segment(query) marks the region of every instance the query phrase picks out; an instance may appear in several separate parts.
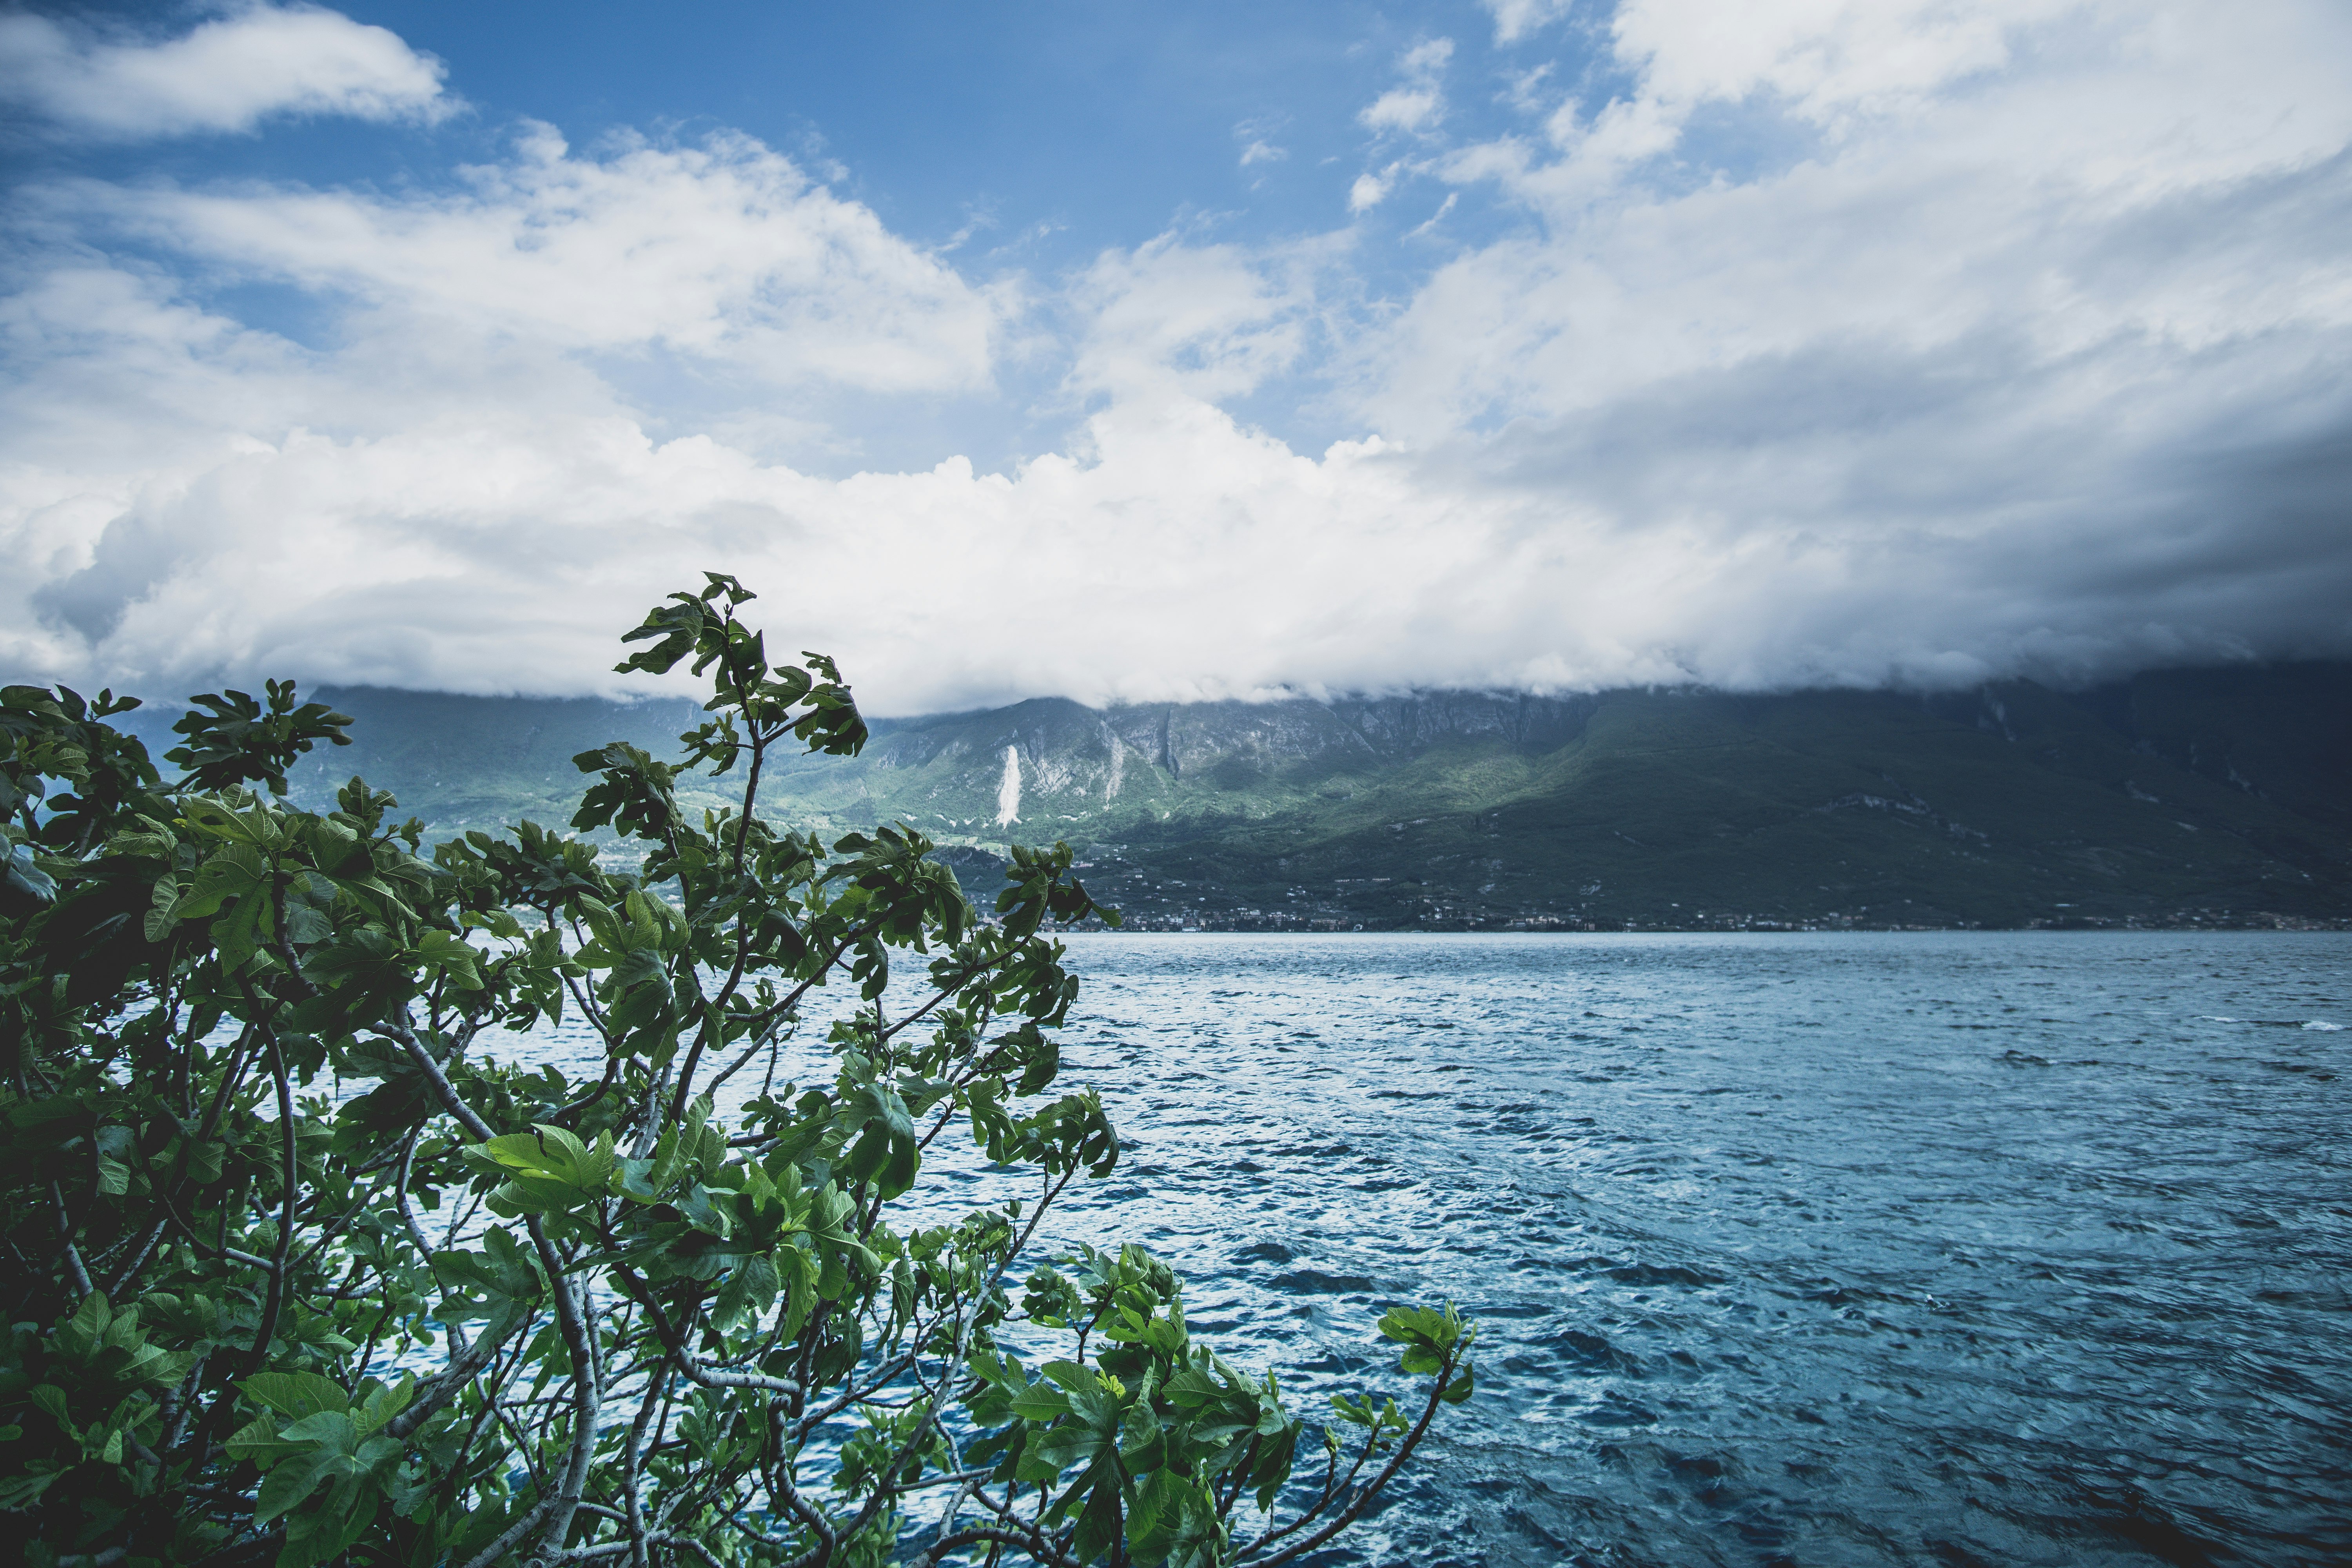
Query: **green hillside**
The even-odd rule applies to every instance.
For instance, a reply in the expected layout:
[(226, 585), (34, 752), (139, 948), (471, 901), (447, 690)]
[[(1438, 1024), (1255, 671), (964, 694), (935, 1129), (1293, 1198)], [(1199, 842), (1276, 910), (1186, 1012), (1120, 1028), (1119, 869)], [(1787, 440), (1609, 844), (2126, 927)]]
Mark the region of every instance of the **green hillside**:
[(1116, 864), (1121, 879), (1168, 900), (1171, 883), (1265, 914), (1301, 907), (1360, 916), (1367, 925), (1636, 924), (1731, 929), (1757, 925), (1997, 925), (2239, 921), (2261, 912), (2304, 920), (2352, 915), (2352, 847), (2341, 831), (2137, 749), (2075, 705), (2028, 687), (1993, 697), (2011, 732), (1964, 724), (1897, 696), (1819, 693), (1755, 700), (1699, 693), (1610, 695), (1576, 740), (1545, 753), (1475, 741), (1438, 744), (1351, 801), (1179, 839), (1166, 832), (1139, 835)]
[[(904, 819), (945, 844), (975, 891), (994, 886), (992, 853), (1006, 842), (1066, 839), (1085, 849), (1091, 883), (1139, 923), (1254, 929), (1842, 926), (2344, 922), (2352, 915), (2352, 665), (2157, 672), (2077, 695), (2018, 681), (1959, 694), (1817, 691), (1763, 696), (1656, 689), (1559, 698), (1445, 692), (1395, 699), (1143, 706), (1098, 710), (1060, 700), (875, 725), (876, 738), (856, 761), (787, 759), (770, 773), (778, 813), (827, 832)], [(578, 786), (571, 755), (615, 738), (666, 751), (698, 712), (675, 699), (635, 704), (330, 689), (320, 693), (356, 717), (355, 745), (304, 763), (295, 788), (316, 797), (359, 771), (442, 831), (563, 817)], [(698, 782), (688, 798), (716, 805), (723, 792)]]

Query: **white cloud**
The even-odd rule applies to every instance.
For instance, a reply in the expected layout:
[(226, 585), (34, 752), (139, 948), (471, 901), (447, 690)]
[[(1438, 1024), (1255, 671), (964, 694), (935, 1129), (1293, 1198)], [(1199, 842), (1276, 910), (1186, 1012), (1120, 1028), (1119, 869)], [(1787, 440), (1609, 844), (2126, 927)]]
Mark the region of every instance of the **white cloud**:
[[(1843, 8), (1800, 4), (1747, 8), (1748, 45), (1679, 32), (1684, 0), (1637, 0), (1619, 15), (1645, 87), (1582, 123), (1563, 110), (1549, 159), (1515, 140), (1457, 150), (1444, 167), (1458, 184), (1488, 184), (1546, 216), (1550, 238), (1515, 237), (1465, 255), (1441, 270), (1379, 341), (1356, 381), (1365, 411), (1390, 433), (1429, 437), (1502, 415), (1542, 417), (1600, 405), (1667, 382), (1843, 342), (1923, 355), (1987, 334), (2062, 359), (2128, 334), (2213, 344), (2257, 332), (2342, 324), (2344, 216), (2326, 181), (2294, 200), (2260, 254), (2221, 231), (2196, 237), (2191, 206), (2167, 219), (2166, 202), (2209, 201), (2218, 216), (2240, 192), (2340, 156), (2352, 137), (2352, 100), (2317, 62), (2352, 49), (2352, 19), (2278, 5), (2298, 26), (2218, 21), (2193, 5), (2087, 35), (2031, 40), (2053, 58), (2041, 70), (1973, 80), (1997, 32), (1941, 6), (1920, 27), (1917, 49), (1882, 71), (1853, 63), (1858, 46), (1813, 47)], [(1788, 91), (1790, 112), (1814, 121), (1834, 78), (1837, 105), (1884, 103), (1932, 81), (1945, 89), (1787, 167), (1662, 195), (1638, 176), (1645, 164), (1680, 153), (1692, 99), (1648, 89), (1658, 79), (1694, 92)], [(1841, 64), (1790, 74), (1776, 63), (1826, 55)], [(2118, 266), (2131, 247), (2145, 265)]]
[(1727, 7), (1709, 0), (1629, 0), (1616, 11), (1612, 27), (1621, 60), (1643, 71), (1645, 92), (1671, 104), (1739, 99), (1759, 90), (1777, 94), (1811, 119), (1833, 120), (1848, 113), (1916, 106), (1943, 87), (2006, 66), (2017, 36), (2077, 16), (2090, 21), (2102, 7), (2094, 0), (1789, 0)]
[(252, 5), (201, 24), (179, 37), (162, 39), (118, 36), (26, 13), (0, 17), (0, 96), (75, 134), (110, 140), (249, 131), (264, 119), (281, 115), (434, 121), (454, 110), (440, 62), (413, 50), (394, 33), (316, 6)]
[(1305, 343), (1302, 313), (1311, 300), (1311, 259), (1303, 254), (1282, 275), (1234, 247), (1185, 246), (1164, 235), (1133, 251), (1103, 254), (1072, 289), (1072, 302), (1087, 321), (1069, 381), (1076, 389), (1133, 399), (1162, 397), (1169, 394), (1212, 401), (1246, 394), (1297, 360)]
[[(973, 286), (764, 147), (730, 136), (684, 148), (627, 143), (589, 159), (537, 131), (508, 159), (438, 195), (278, 188), (48, 184), (17, 193), (20, 288), (0, 302), (0, 346), (11, 372), (0, 392), (0, 668), (84, 671), (96, 662), (173, 683), (186, 670), (278, 662), (308, 637), (323, 670), (466, 686), (577, 682), (606, 570), (632, 595), (684, 569), (663, 548), (681, 501), (652, 498), (633, 481), (661, 426), (677, 422), (683, 393), (709, 408), (698, 423), (749, 447), (695, 438), (739, 473), (759, 469), (751, 449), (836, 450), (844, 438), (824, 425), (829, 399), (984, 393), (1009, 294)], [(291, 288), (323, 313), (322, 346), (307, 348), (196, 303), (201, 289), (257, 280)], [(726, 530), (758, 527), (767, 491), (734, 496), (706, 485), (686, 512)], [(541, 595), (548, 584), (583, 578), (574, 602), (541, 600), (500, 655), (488, 627)], [(93, 258), (127, 239), (146, 260)], [(604, 565), (568, 564), (574, 549), (599, 553)]]
[(1520, 71), (1504, 72), (1504, 86), (1496, 100), (1524, 113), (1536, 112), (1542, 103), (1548, 85), (1555, 76), (1556, 65), (1550, 61)]
[(1360, 121), (1372, 130), (1415, 131), (1431, 122), (1441, 111), (1441, 96), (1434, 89), (1415, 87), (1391, 89), (1360, 112)]
[(1495, 40), (1499, 47), (1514, 44), (1564, 16), (1571, 8), (1574, 0), (1482, 0), (1495, 18)]
[(1286, 161), (1289, 155), (1288, 149), (1273, 140), (1288, 123), (1288, 116), (1272, 115), (1251, 118), (1236, 123), (1233, 129), (1234, 139), (1242, 145), (1239, 160), (1240, 166), (1246, 168), (1255, 164)]
[(1451, 39), (1443, 37), (1422, 41), (1406, 51), (1400, 58), (1400, 66), (1408, 75), (1430, 76), (1441, 71), (1450, 61), (1455, 47)]
[(584, 352), (666, 351), (716, 363), (770, 384), (824, 381), (880, 392), (984, 386), (1001, 301), (883, 226), (871, 210), (813, 183), (793, 162), (749, 139), (723, 133), (693, 147), (623, 142), (603, 157), (576, 157), (550, 128), (529, 129), (509, 161), (468, 170), (459, 193), (404, 197), (304, 188), (203, 190), (87, 182), (37, 190), (26, 204), (70, 220), (104, 225), (230, 275), (281, 281), (387, 316), (432, 321), (443, 330)]
[[(716, 565), (751, 581), (779, 640), (836, 652), (878, 711), (933, 710), (1053, 690), (1091, 700), (1213, 698), (1275, 689), (1446, 685), (1555, 687), (1696, 679), (1723, 682), (1970, 680), (2022, 668), (2067, 673), (2240, 651), (2265, 637), (2273, 652), (2341, 626), (2347, 574), (2305, 545), (2309, 578), (2284, 595), (2246, 569), (2239, 542), (2174, 514), (2158, 473), (2132, 478), (2143, 438), (2176, 436), (2178, 410), (2108, 401), (2100, 423), (2138, 417), (2142, 429), (2083, 452), (2043, 442), (2049, 489), (2086, 489), (2118, 510), (2103, 520), (1982, 480), (1983, 410), (1906, 409), (1873, 454), (1857, 451), (1851, 427), (1773, 429), (1683, 430), (1679, 453), (1623, 447), (1639, 418), (1549, 428), (1457, 465), (1365, 442), (1307, 458), (1189, 396), (1126, 400), (1088, 421), (1088, 461), (1051, 455), (1002, 476), (951, 459), (932, 471), (823, 480), (695, 437), (659, 442), (625, 416), (467, 409), (366, 439), (303, 435), (215, 454), (206, 468), (94, 507), (93, 572), (79, 583), (41, 562), (37, 574), (120, 616), (89, 650), (12, 592), (4, 658), (16, 671), (103, 667), (116, 682), (163, 692), (231, 670), (474, 689), (611, 689), (612, 639), (665, 587)], [(2299, 563), (2273, 544), (2269, 570)], [(1935, 428), (1958, 411), (1967, 434)]]
[[(1398, 67), (1406, 80), (1401, 85), (1382, 94), (1358, 114), (1358, 122), (1380, 136), (1381, 145), (1391, 145), (1397, 134), (1428, 138), (1437, 132), (1446, 114), (1441, 78), (1454, 52), (1452, 40), (1441, 37), (1421, 41), (1399, 57)], [(1378, 172), (1365, 171), (1351, 183), (1348, 205), (1351, 214), (1362, 214), (1381, 204), (1408, 168), (1403, 160), (1392, 160)]]
[(1418, 132), (1433, 127), (1444, 115), (1444, 98), (1439, 79), (1454, 49), (1451, 39), (1441, 37), (1423, 41), (1404, 52), (1398, 60), (1400, 72), (1407, 79), (1400, 86), (1385, 92), (1359, 113), (1359, 121), (1374, 132)]
[[(0, 311), (0, 670), (171, 690), (266, 672), (479, 690), (611, 689), (612, 637), (667, 587), (709, 565), (751, 582), (782, 643), (835, 651), (878, 711), (913, 712), (1055, 691), (1096, 700), (1416, 685), (1968, 681), (2005, 673), (2085, 676), (2183, 659), (2351, 651), (2352, 112), (2334, 64), (2352, 56), (2352, 16), (2280, 0), (2231, 9), (1759, 4), (1710, 37), (1675, 0), (1626, 0), (1616, 37), (1631, 89), (1529, 137), (1421, 148), (1462, 197), (1446, 235), (1486, 234), (1386, 300), (1350, 270), (1358, 230), (1273, 250), (1163, 235), (1055, 280), (974, 284), (756, 143), (730, 139), (573, 154), (547, 134), (445, 195), (54, 184), (18, 196), (18, 288)], [(1051, 405), (1086, 415), (1059, 447), (999, 474), (953, 457), (908, 471), (825, 478), (753, 448), (822, 430), (843, 387), (892, 411), (987, 388), (1013, 330), (1066, 374)], [(1307, 455), (1230, 411), (1305, 382), (1358, 437)], [(294, 289), (328, 321), (305, 346), (235, 319), (209, 289), (247, 279)], [(1706, 116), (1728, 105), (1770, 129), (1773, 156), (1715, 166)], [(1393, 163), (1357, 180), (1360, 210), (1386, 196)], [(1484, 196), (1527, 220), (1478, 229)], [(679, 414), (686, 382), (712, 411)]]

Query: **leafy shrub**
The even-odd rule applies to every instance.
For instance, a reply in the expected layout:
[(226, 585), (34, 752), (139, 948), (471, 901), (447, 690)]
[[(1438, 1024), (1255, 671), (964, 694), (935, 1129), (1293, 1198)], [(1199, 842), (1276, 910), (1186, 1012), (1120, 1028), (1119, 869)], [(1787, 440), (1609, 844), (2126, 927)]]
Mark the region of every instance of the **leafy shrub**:
[[(1176, 1277), (1137, 1247), (1088, 1250), (1007, 1283), (1057, 1195), (1118, 1160), (1118, 1140), (1095, 1092), (1059, 1090), (1057, 1034), (1078, 988), (1051, 927), (1099, 915), (1062, 847), (1015, 851), (992, 921), (978, 918), (920, 834), (894, 827), (824, 843), (758, 815), (761, 767), (779, 745), (854, 753), (866, 730), (830, 660), (775, 665), (737, 613), (750, 594), (720, 575), (650, 613), (623, 668), (663, 673), (688, 660), (715, 692), (681, 766), (742, 771), (741, 806), (687, 822), (672, 790), (680, 768), (619, 743), (576, 759), (590, 780), (573, 823), (643, 853), (635, 872), (606, 870), (593, 844), (528, 824), (435, 846), (357, 778), (320, 814), (285, 804), (287, 766), (351, 722), (283, 685), (194, 700), (167, 784), (138, 741), (109, 722), (135, 703), (18, 686), (0, 693), (0, 1064), (8, 1341), (0, 1366), (0, 1510), (34, 1563), (858, 1563), (954, 1560), (1278, 1564), (1318, 1549), (1370, 1505), (1446, 1405), (1469, 1394), (1471, 1331), (1450, 1310), (1395, 1310), (1379, 1324), (1422, 1387), (1410, 1412), (1368, 1395), (1336, 1400), (1315, 1470), (1293, 1476), (1305, 1429), (1270, 1376), (1242, 1372), (1190, 1334)], [(943, 1225), (908, 1218), (928, 1148), (957, 1127), (1032, 1193)], [(488, 1060), (485, 1032), (544, 1030), (570, 1017), (603, 1044), (595, 1078)], [(821, 1082), (774, 1081), (814, 987), (852, 988)], [(893, 967), (919, 973), (916, 999), (893, 1012)]]

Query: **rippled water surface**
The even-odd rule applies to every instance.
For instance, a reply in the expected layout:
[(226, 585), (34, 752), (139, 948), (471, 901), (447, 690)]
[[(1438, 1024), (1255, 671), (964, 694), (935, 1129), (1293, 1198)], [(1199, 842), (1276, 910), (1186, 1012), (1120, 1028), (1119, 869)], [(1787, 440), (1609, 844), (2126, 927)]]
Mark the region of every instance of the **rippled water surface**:
[(1086, 987), (1072, 1027), (1067, 1074), (1102, 1086), (1131, 1145), (1118, 1173), (1057, 1213), (1066, 1237), (1141, 1240), (1188, 1274), (1194, 1325), (1242, 1362), (1282, 1366), (1310, 1398), (1377, 1364), (1370, 1323), (1391, 1300), (1450, 1297), (1483, 1323), (1480, 1390), (1361, 1542), (1358, 1561), (1475, 1563), (2284, 1563), (2352, 1561), (2352, 940), (2340, 935), (2021, 933), (1779, 936), (1085, 937), (1071, 942)]
[[(1326, 1564), (2147, 1564), (2352, 1563), (2352, 938), (2340, 934), (1906, 933), (1743, 936), (1082, 936), (1069, 942), (1085, 986), (1066, 1041), (1065, 1079), (1101, 1087), (1129, 1144), (1117, 1173), (1065, 1198), (1040, 1248), (1139, 1240), (1185, 1273), (1193, 1327), (1244, 1365), (1273, 1365), (1309, 1405), (1387, 1366), (1371, 1323), (1389, 1302), (1451, 1298), (1481, 1324), (1478, 1397), (1449, 1416), (1387, 1507)], [(948, 1214), (995, 1193), (975, 1155), (936, 1147), (923, 1190)], [(571, 1026), (553, 1053), (593, 1052)]]

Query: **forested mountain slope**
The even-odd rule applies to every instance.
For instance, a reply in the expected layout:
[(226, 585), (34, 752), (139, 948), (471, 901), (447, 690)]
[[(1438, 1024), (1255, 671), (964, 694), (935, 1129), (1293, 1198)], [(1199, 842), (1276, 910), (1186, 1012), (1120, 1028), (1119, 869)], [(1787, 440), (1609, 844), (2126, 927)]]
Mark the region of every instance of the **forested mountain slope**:
[[(779, 807), (826, 831), (903, 819), (950, 846), (976, 889), (992, 884), (986, 851), (1007, 841), (1066, 839), (1086, 848), (1094, 886), (1144, 924), (1274, 927), (1989, 925), (2341, 921), (2352, 917), (2352, 665), (2158, 672), (2074, 695), (2020, 681), (1937, 696), (1839, 690), (1747, 696), (1694, 689), (1624, 690), (1560, 697), (1444, 692), (1385, 699), (1139, 706), (1100, 710), (1054, 699), (979, 712), (876, 722), (874, 740), (856, 761), (792, 759), (771, 772)], [(572, 754), (615, 738), (665, 750), (698, 713), (682, 700), (618, 703), (329, 689), (320, 693), (356, 717), (355, 745), (304, 763), (296, 787), (317, 794), (359, 771), (443, 830), (530, 817), (559, 822), (577, 789)]]

